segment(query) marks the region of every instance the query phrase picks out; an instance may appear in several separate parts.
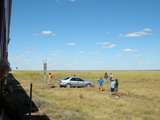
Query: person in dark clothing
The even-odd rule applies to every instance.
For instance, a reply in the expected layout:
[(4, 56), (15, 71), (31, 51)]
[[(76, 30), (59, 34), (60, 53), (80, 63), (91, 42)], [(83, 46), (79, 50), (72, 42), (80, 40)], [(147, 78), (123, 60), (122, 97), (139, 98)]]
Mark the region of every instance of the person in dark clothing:
[(115, 92), (118, 92), (118, 88), (119, 82), (118, 84), (118, 79), (115, 79)]
[(107, 78), (109, 77), (107, 72), (105, 72), (104, 77), (105, 80), (109, 79)]

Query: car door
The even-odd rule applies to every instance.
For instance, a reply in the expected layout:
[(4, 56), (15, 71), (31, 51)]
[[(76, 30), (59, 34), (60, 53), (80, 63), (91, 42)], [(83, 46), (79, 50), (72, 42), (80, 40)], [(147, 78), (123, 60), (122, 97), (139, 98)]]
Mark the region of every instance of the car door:
[(78, 84), (79, 87), (83, 87), (84, 85), (84, 80), (80, 79), (82, 78), (77, 78)]
[(76, 78), (71, 78), (70, 82), (71, 86), (76, 87), (77, 86), (77, 82)]

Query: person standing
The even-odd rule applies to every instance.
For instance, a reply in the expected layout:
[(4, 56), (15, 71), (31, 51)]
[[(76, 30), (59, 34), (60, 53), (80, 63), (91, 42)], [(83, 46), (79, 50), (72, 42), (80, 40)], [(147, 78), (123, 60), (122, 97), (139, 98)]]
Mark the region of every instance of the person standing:
[(105, 72), (104, 77), (105, 80), (109, 79), (107, 78), (109, 77), (107, 72)]
[(54, 84), (55, 80), (55, 76), (51, 73), (49, 73), (48, 76), (48, 85), (55, 86), (55, 82)]
[(113, 78), (113, 75), (114, 74), (110, 73), (108, 79), (109, 77), (110, 82)]
[(114, 94), (115, 93), (115, 89), (116, 81), (112, 79), (110, 81), (110, 88), (111, 94)]
[(98, 81), (99, 89), (99, 91), (104, 91), (104, 87), (103, 89), (104, 85), (104, 81), (101, 77)]
[(115, 80), (115, 92), (118, 92), (118, 88), (119, 84), (117, 77)]

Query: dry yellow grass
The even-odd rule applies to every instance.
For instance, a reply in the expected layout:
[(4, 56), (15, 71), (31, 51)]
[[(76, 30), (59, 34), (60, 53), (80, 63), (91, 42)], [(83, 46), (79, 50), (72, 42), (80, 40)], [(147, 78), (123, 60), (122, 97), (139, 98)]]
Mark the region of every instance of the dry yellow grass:
[[(60, 87), (52, 88), (44, 87), (43, 83), (43, 73), (36, 71), (15, 71), (14, 74), (17, 80), (21, 81), (20, 82), (26, 90), (29, 88), (29, 83), (32, 82), (33, 84), (33, 97), (35, 102), (42, 112), (44, 112), (48, 115), (51, 120), (160, 120), (160, 93), (159, 95), (160, 88), (160, 71), (112, 71), (115, 77), (119, 78), (120, 86), (120, 92), (124, 93), (126, 94), (119, 98), (111, 96), (108, 89), (108, 83), (106, 83), (105, 92), (101, 94), (98, 90), (97, 87), (93, 88), (69, 88), (71, 89), (63, 88), (58, 88)], [(67, 76), (75, 74), (85, 79), (92, 80), (96, 84), (98, 78), (104, 76), (104, 71), (53, 71), (53, 72), (58, 80)]]

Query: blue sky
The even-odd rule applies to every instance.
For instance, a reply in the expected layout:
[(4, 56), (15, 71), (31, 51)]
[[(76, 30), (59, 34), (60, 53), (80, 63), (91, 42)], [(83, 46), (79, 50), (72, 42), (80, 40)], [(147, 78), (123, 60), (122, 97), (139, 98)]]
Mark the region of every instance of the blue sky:
[(117, 69), (160, 69), (160, 18), (159, 12), (160, 10), (160, 0), (13, 0), (13, 2), (11, 32), (11, 41), (9, 47), (9, 59), (12, 68), (19, 67), (19, 69), (37, 70), (42, 68), (43, 61), (47, 60), (48, 64), (48, 69), (59, 70), (94, 70)]

